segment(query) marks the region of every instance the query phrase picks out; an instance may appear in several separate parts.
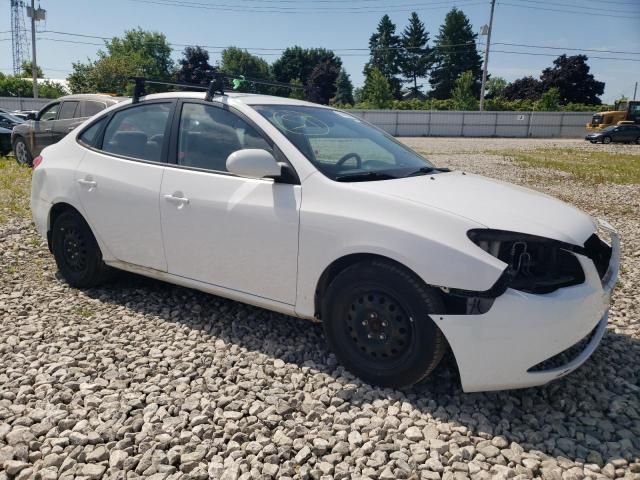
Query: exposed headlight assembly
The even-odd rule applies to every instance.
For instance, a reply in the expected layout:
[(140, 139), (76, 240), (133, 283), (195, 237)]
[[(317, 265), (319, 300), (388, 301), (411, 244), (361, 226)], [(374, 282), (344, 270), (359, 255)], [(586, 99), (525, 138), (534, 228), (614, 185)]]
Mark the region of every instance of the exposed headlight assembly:
[(549, 293), (561, 288), (580, 284), (585, 281), (584, 273), (579, 261), (572, 252), (581, 252), (584, 248), (542, 237), (514, 232), (488, 229), (473, 229), (468, 232), (468, 236), (476, 245), (508, 265), (504, 273), (493, 289), (498, 290), (492, 294), (502, 294), (507, 287), (526, 292), (540, 294)]

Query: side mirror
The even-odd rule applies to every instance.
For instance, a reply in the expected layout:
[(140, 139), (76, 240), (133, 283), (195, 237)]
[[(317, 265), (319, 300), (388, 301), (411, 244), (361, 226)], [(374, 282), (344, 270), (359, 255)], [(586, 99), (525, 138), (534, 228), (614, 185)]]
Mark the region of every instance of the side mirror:
[(31, 112), (27, 114), (26, 117), (27, 120), (35, 120), (37, 119), (37, 115), (35, 113)]
[(232, 173), (240, 176), (256, 178), (275, 177), (281, 176), (282, 168), (271, 153), (262, 149), (244, 149), (231, 153), (226, 161), (227, 170)]

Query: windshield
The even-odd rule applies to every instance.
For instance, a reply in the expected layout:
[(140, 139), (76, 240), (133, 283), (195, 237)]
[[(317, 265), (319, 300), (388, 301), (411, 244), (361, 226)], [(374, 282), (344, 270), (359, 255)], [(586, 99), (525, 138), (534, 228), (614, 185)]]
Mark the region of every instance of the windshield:
[(384, 180), (429, 173), (436, 169), (432, 164), (387, 134), (351, 115), (335, 110), (309, 106), (271, 105), (255, 105), (254, 108), (285, 135), (321, 172), (331, 179), (341, 181), (357, 181)]
[(18, 124), (23, 123), (23, 120), (8, 113), (6, 113), (2, 112), (1, 114), (0, 112), (0, 118), (2, 118), (10, 121), (15, 124)]

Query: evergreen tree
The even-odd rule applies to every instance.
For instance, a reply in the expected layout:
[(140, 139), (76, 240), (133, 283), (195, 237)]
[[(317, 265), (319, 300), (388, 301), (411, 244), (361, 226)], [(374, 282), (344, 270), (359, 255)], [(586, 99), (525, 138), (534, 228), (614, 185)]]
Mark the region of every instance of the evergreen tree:
[(369, 62), (365, 65), (364, 72), (365, 76), (369, 76), (370, 69), (375, 69), (385, 77), (395, 98), (400, 98), (401, 81), (396, 77), (400, 72), (400, 63), (402, 55), (401, 49), (402, 43), (399, 36), (395, 34), (396, 26), (391, 21), (389, 15), (384, 15), (378, 25), (376, 32), (369, 39), (370, 58)]
[(354, 105), (353, 86), (349, 74), (342, 68), (336, 82), (336, 90), (335, 103), (342, 105)]
[(370, 68), (367, 73), (362, 93), (363, 101), (371, 104), (375, 108), (383, 109), (384, 108), (389, 108), (393, 99), (392, 88), (384, 75), (377, 68)]
[(401, 39), (403, 48), (400, 61), (400, 68), (403, 75), (407, 82), (413, 85), (409, 88), (416, 94), (419, 93), (418, 78), (426, 77), (427, 73), (433, 64), (432, 51), (427, 45), (429, 38), (429, 34), (425, 29), (425, 25), (419, 18), (416, 12), (412, 12), (407, 26), (403, 31)]
[(213, 68), (209, 63), (209, 52), (199, 46), (187, 46), (183, 52), (183, 57), (178, 62), (180, 66), (177, 73), (177, 79), (182, 82), (198, 84), (206, 84), (212, 77)]
[(466, 71), (459, 76), (455, 83), (451, 98), (453, 100), (454, 108), (457, 110), (476, 110), (478, 107), (478, 100), (473, 90), (474, 79), (471, 71)]
[(433, 98), (440, 99), (450, 98), (458, 77), (466, 71), (470, 71), (473, 81), (472, 89), (475, 96), (479, 97), (482, 72), (482, 62), (475, 43), (477, 36), (473, 31), (470, 21), (461, 10), (453, 8), (446, 16), (435, 42), (435, 53), (436, 67), (431, 71), (430, 80), (432, 90), (430, 94)]

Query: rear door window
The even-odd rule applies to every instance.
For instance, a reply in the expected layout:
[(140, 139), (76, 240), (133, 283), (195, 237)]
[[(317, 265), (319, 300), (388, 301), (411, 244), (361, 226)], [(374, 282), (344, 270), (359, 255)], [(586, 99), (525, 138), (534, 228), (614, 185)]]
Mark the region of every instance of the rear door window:
[(107, 120), (107, 117), (104, 117), (94, 123), (88, 128), (80, 135), (79, 140), (83, 143), (88, 146), (95, 146), (98, 139), (98, 135)]
[(106, 108), (106, 104), (102, 102), (92, 101), (84, 101), (84, 111), (82, 115), (85, 117), (90, 117), (98, 113)]
[(79, 101), (66, 101), (61, 104), (60, 113), (58, 117), (59, 120), (70, 119), (78, 116), (75, 114), (78, 107)]
[(157, 103), (140, 105), (116, 112), (112, 117), (106, 128), (101, 148), (104, 152), (138, 159), (159, 162), (161, 158), (165, 132), (172, 104), (168, 103)]

